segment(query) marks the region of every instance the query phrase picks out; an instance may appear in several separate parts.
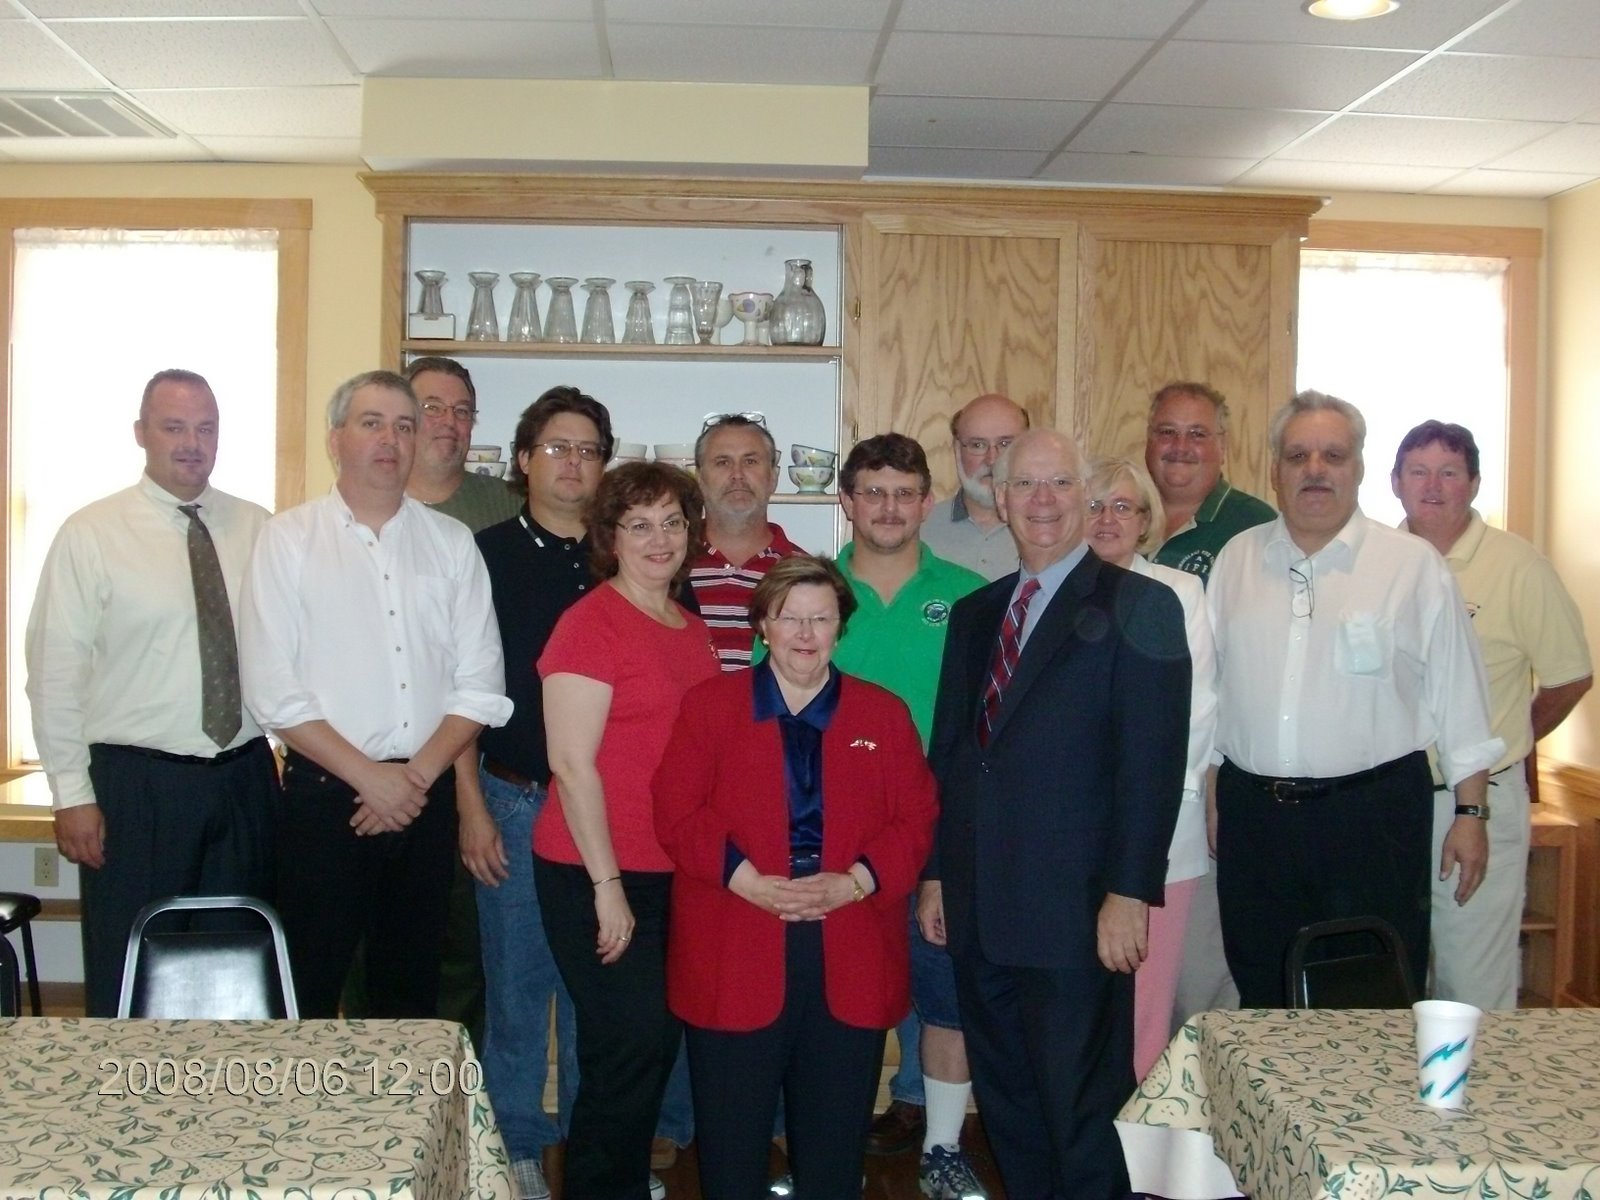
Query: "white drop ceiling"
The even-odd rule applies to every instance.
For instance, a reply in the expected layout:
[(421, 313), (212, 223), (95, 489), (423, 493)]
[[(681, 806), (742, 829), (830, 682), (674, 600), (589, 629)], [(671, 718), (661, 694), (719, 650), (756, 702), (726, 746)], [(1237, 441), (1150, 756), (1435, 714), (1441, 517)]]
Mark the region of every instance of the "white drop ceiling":
[[(0, 162), (360, 162), (360, 83), (365, 76), (795, 83), (870, 86), (870, 175), (1098, 185), (1366, 190), (1547, 198), (1600, 177), (1600, 3), (1595, 0), (1404, 0), (1394, 15), (1360, 22), (1328, 22), (1305, 15), (1299, 0), (0, 0), (0, 91), (108, 93), (178, 136), (149, 139), (0, 137)], [(528, 113), (524, 120), (560, 120), (560, 113)]]

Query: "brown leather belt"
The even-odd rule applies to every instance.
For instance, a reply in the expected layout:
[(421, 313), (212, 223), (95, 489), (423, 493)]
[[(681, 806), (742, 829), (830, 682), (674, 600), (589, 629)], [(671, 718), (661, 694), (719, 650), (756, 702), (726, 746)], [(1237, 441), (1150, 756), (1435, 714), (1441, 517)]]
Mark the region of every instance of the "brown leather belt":
[(517, 788), (526, 790), (532, 788), (537, 781), (495, 759), (485, 755), (481, 761), (481, 768), (489, 774)]

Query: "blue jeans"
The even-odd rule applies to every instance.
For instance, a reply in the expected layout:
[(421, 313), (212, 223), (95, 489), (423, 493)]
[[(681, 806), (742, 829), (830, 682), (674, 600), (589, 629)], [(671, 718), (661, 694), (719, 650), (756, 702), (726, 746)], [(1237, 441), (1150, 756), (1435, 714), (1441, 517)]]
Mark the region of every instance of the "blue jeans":
[[(494, 888), (475, 885), (487, 993), (483, 1061), (485, 1081), (512, 1162), (540, 1158), (543, 1148), (561, 1141), (567, 1130), (578, 1080), (575, 1020), (572, 1005), (548, 946), (533, 877), (532, 827), (548, 795), (544, 786), (523, 789), (480, 770), (479, 777), (487, 808), (499, 828), (507, 858), (509, 877)], [(548, 1067), (549, 1013), (552, 997), (556, 1004), (559, 1130), (542, 1108)]]

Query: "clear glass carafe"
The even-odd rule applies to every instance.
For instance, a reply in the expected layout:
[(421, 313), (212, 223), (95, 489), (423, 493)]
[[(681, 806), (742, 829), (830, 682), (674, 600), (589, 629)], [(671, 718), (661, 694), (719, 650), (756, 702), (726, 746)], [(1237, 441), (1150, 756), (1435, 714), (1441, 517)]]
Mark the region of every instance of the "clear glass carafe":
[(695, 329), (701, 345), (711, 345), (718, 326), (718, 309), (723, 284), (719, 281), (700, 281), (693, 284), (691, 288)]
[(442, 300), (442, 284), (447, 274), (442, 270), (425, 269), (414, 273), (421, 286), (418, 315), (430, 318), (438, 318), (445, 315)]
[(616, 282), (614, 278), (604, 277), (588, 277), (582, 286), (588, 291), (580, 341), (592, 344), (613, 344), (616, 339), (609, 287)]
[(520, 271), (511, 273), (510, 277), (516, 288), (506, 332), (506, 340), (510, 342), (537, 342), (542, 340), (541, 324), (535, 295), (541, 279), (539, 273)]
[(664, 282), (671, 285), (665, 343), (673, 345), (692, 345), (696, 342), (695, 327), (690, 288), (695, 282), (694, 277), (680, 276), (666, 277)]
[(812, 288), (812, 264), (808, 259), (786, 260), (786, 282), (780, 294), (773, 300), (769, 321), (770, 340), (772, 345), (821, 345), (825, 332), (825, 311), (821, 300)]
[(579, 340), (571, 288), (579, 281), (574, 277), (552, 277), (545, 280), (552, 292), (548, 305), (543, 340), (555, 343), (575, 343)]
[(648, 297), (655, 285), (652, 281), (634, 280), (625, 283), (631, 293), (626, 312), (624, 332), (621, 341), (625, 344), (654, 344), (653, 318)]
[(474, 271), (468, 275), (474, 289), (466, 337), (467, 341), (499, 341), (500, 336), (494, 298), (494, 290), (499, 278), (498, 272)]

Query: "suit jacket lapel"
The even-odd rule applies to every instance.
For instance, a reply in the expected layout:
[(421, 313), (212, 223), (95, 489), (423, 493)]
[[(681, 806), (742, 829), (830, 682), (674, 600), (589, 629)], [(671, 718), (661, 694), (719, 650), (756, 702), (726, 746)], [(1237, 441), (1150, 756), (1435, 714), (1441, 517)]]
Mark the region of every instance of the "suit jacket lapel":
[[(1084, 600), (1093, 590), (1102, 564), (1092, 548), (1062, 582), (1024, 644), (1017, 668), (1004, 694), (991, 736), (991, 744), (1000, 737), (1009, 719), (1045, 668), (1072, 636), (1076, 623), (1076, 616)], [(999, 623), (997, 619), (994, 636), (998, 638)]]

